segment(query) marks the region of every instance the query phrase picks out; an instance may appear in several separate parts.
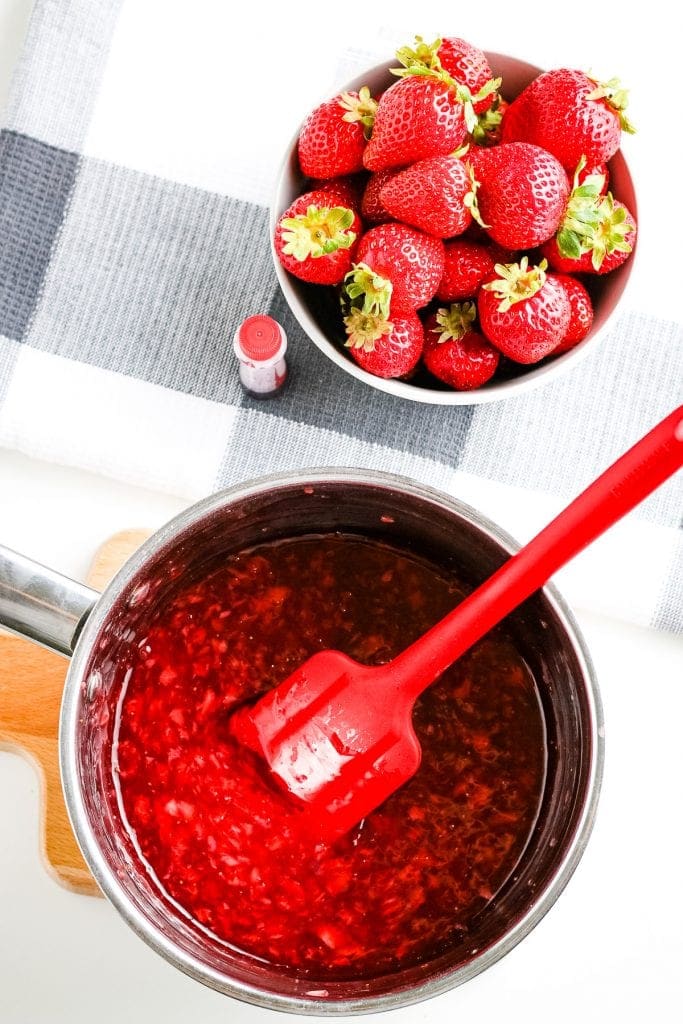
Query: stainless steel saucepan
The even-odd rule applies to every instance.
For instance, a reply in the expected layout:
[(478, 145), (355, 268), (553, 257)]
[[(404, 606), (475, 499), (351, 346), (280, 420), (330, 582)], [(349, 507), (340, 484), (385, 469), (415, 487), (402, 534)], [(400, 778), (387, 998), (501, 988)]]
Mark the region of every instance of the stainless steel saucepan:
[(242, 1000), (281, 1010), (322, 1015), (362, 1013), (400, 1006), (433, 996), (470, 979), (503, 956), (537, 924), (564, 888), (585, 848), (595, 813), (603, 766), (603, 726), (600, 700), (589, 656), (573, 618), (553, 586), (547, 586), (509, 618), (509, 626), (538, 683), (547, 729), (548, 769), (540, 814), (530, 841), (512, 877), (482, 913), (470, 947), (446, 951), (434, 960), (390, 974), (333, 982), (267, 963), (224, 943), (191, 919), (162, 891), (141, 862), (122, 819), (112, 780), (110, 746), (105, 739), (118, 694), (112, 691), (112, 663), (143, 634), (157, 604), (186, 579), (194, 578), (225, 555), (276, 538), (340, 530), (380, 537), (421, 551), (475, 585), (492, 573), (517, 547), (510, 537), (477, 512), (450, 497), (406, 479), (373, 472), (333, 469), (276, 475), (232, 488), (188, 508), (143, 544), (101, 595), (12, 552), (0, 547), (0, 624), (70, 658), (61, 714), (60, 749), (63, 786), (72, 825), (85, 858), (100, 888), (138, 935), (174, 965), (201, 982)]

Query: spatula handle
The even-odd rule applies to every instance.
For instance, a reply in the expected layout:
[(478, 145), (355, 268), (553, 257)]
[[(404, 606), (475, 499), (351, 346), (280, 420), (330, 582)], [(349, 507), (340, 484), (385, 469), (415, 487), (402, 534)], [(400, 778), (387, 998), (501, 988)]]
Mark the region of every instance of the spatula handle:
[(683, 465), (683, 406), (680, 406), (615, 462), (530, 542), (511, 558), (490, 578), (428, 632), (394, 660), (393, 665), (402, 687), (416, 696), (471, 646), (540, 587), (560, 568), (644, 499)]

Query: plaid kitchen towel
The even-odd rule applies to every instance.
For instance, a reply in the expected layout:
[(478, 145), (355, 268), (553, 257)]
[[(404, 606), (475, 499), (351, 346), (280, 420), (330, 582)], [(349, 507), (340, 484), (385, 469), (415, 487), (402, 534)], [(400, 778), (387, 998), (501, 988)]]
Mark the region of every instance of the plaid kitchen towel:
[[(230, 6), (206, 0), (37, 0), (0, 134), (0, 444), (45, 459), (59, 461), (193, 499), (231, 483), (286, 468), (328, 465), (364, 466), (411, 476), (473, 503), (524, 541), (644, 431), (681, 401), (683, 358), (680, 324), (628, 306), (608, 337), (566, 376), (527, 395), (488, 406), (437, 407), (398, 400), (357, 382), (333, 365), (309, 342), (286, 309), (269, 260), (267, 207), (280, 155), (295, 125), (329, 82), (304, 97), (293, 86), (304, 81), (295, 62), (283, 71), (276, 89), (246, 64), (241, 43), (230, 32)], [(666, 630), (683, 630), (682, 473), (562, 573), (559, 584), (573, 603)], [(240, 389), (230, 339), (241, 320), (256, 312), (269, 312), (287, 328), (292, 379), (284, 395), (266, 404), (253, 401)], [(259, 46), (278, 54), (280, 28), (257, 2), (238, 15), (262, 30)], [(371, 48), (335, 56), (341, 81), (376, 60)], [(286, 118), (273, 99), (278, 90), (291, 97)]]

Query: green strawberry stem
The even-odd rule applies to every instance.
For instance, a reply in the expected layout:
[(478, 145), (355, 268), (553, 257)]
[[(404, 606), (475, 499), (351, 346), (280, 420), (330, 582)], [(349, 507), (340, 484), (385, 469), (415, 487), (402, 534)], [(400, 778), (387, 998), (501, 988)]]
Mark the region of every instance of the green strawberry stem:
[(539, 292), (546, 280), (547, 261), (543, 259), (537, 266), (528, 267), (528, 257), (524, 256), (519, 263), (507, 264), (495, 264), (495, 271), (499, 275), (497, 279), (482, 286), (486, 290), (492, 291), (501, 300), (497, 308), (499, 312), (506, 312), (516, 303), (530, 298)]
[(360, 309), (364, 314), (377, 317), (383, 320), (388, 320), (390, 313), (390, 305), (393, 288), (392, 282), (376, 273), (366, 263), (360, 263), (353, 266), (344, 278), (343, 296), (348, 297), (354, 307)]
[(500, 77), (495, 79), (490, 79), (477, 93), (473, 95), (467, 86), (460, 84), (455, 84), (457, 99), (464, 105), (464, 113), (466, 125), (469, 133), (474, 135), (479, 125), (479, 116), (474, 109), (474, 105), (498, 90), (503, 81)]
[(344, 323), (347, 336), (345, 347), (361, 349), (367, 352), (372, 352), (375, 347), (375, 343), (393, 331), (393, 324), (379, 315), (365, 312), (361, 309), (353, 307), (344, 319)]
[(357, 96), (348, 92), (342, 93), (339, 99), (339, 104), (345, 111), (342, 120), (352, 123), (358, 122), (362, 124), (366, 138), (370, 137), (374, 123), (378, 103), (373, 98), (368, 87), (364, 85), (359, 91)]
[(623, 207), (615, 207), (612, 194), (600, 195), (606, 179), (603, 174), (590, 175), (579, 185), (579, 176), (587, 162), (583, 155), (574, 174), (574, 187), (569, 199), (566, 211), (556, 237), (558, 249), (563, 256), (570, 259), (578, 259), (586, 252), (592, 252), (592, 265), (597, 272), (607, 255), (614, 251), (631, 252), (631, 247), (626, 241), (626, 235), (635, 227), (628, 219)]
[[(406, 70), (414, 67), (443, 70), (437, 53), (443, 41), (440, 37), (430, 44), (425, 43), (423, 37), (416, 35), (414, 48), (407, 46), (399, 48), (396, 52), (396, 56)], [(403, 70), (397, 70), (392, 73), (401, 74)]]
[(599, 222), (594, 232), (592, 240), (592, 265), (595, 270), (599, 271), (605, 258), (613, 252), (621, 252), (628, 253), (632, 252), (632, 247), (626, 240), (627, 236), (635, 227), (628, 218), (627, 210), (622, 206), (615, 206), (612, 194), (608, 193), (601, 201), (599, 209)]
[(613, 110), (618, 113), (621, 127), (625, 131), (630, 134), (635, 134), (636, 130), (625, 114), (625, 110), (628, 104), (628, 90), (622, 87), (619, 78), (613, 78), (604, 84), (589, 75), (590, 80), (595, 83), (596, 89), (587, 94), (586, 98), (591, 100), (604, 99)]
[(472, 330), (472, 326), (476, 316), (476, 308), (474, 302), (465, 302), (460, 304), (454, 303), (447, 308), (443, 307), (438, 309), (435, 315), (437, 326), (430, 329), (434, 333), (439, 333), (438, 343), (461, 339), (464, 335)]
[(412, 68), (419, 69), (415, 73), (422, 74), (425, 70), (443, 72), (438, 53), (443, 41), (441, 38), (437, 38), (432, 44), (427, 44), (422, 37), (416, 34), (414, 47), (405, 46), (400, 48), (396, 51), (396, 57), (404, 67), (400, 69), (392, 69), (392, 74), (403, 75)]
[(591, 251), (593, 233), (599, 222), (599, 210), (601, 195), (605, 182), (605, 174), (591, 174), (581, 184), (579, 178), (586, 165), (586, 157), (582, 154), (575, 172), (573, 182), (573, 188), (568, 201), (564, 216), (557, 233), (557, 243), (561, 253), (566, 257), (576, 259), (584, 252)]
[(355, 232), (349, 230), (354, 220), (354, 211), (344, 207), (320, 207), (311, 203), (305, 213), (281, 220), (282, 236), (284, 243), (283, 252), (301, 262), (310, 257), (318, 258), (341, 249), (349, 249), (357, 237)]
[(443, 82), (455, 92), (457, 100), (463, 105), (466, 125), (469, 132), (473, 132), (478, 124), (478, 118), (473, 105), (486, 98), (501, 87), (502, 78), (491, 79), (473, 96), (468, 87), (455, 81), (443, 67), (438, 54), (443, 39), (439, 38), (428, 45), (421, 36), (415, 36), (415, 48), (406, 46), (398, 49), (395, 56), (404, 67), (390, 69), (391, 73), (400, 77), (412, 75), (433, 77)]

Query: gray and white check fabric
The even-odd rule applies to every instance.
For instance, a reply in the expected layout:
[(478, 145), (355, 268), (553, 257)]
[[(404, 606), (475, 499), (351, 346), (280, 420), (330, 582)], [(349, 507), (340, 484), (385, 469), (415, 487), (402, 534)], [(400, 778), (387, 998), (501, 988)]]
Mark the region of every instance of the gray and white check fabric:
[[(71, 464), (192, 499), (235, 482), (286, 468), (328, 465), (365, 466), (415, 477), (477, 506), (524, 540), (682, 398), (683, 350), (681, 325), (626, 306), (609, 336), (564, 377), (526, 395), (489, 406), (453, 407), (423, 406), (384, 395), (346, 376), (317, 350), (293, 320), (278, 288), (268, 252), (268, 199), (280, 153), (248, 164), (241, 147), (229, 143), (229, 124), (208, 132), (200, 84), (183, 83), (192, 101), (175, 112), (158, 87), (155, 62), (169, 62), (162, 46), (146, 45), (147, 87), (132, 98), (129, 71), (151, 37), (149, 5), (131, 0), (37, 0), (0, 135), (0, 444), (46, 459)], [(561, 574), (559, 585), (574, 604), (663, 629), (683, 632), (683, 481), (680, 474)], [(289, 338), (290, 385), (282, 396), (266, 404), (253, 401), (240, 388), (230, 339), (240, 321), (257, 312), (268, 312), (284, 325)], [(338, 54), (344, 79), (369, 60), (367, 54)], [(155, 110), (155, 120), (135, 122), (136, 105)], [(231, 72), (228, 60), (222, 72), (228, 93)]]

